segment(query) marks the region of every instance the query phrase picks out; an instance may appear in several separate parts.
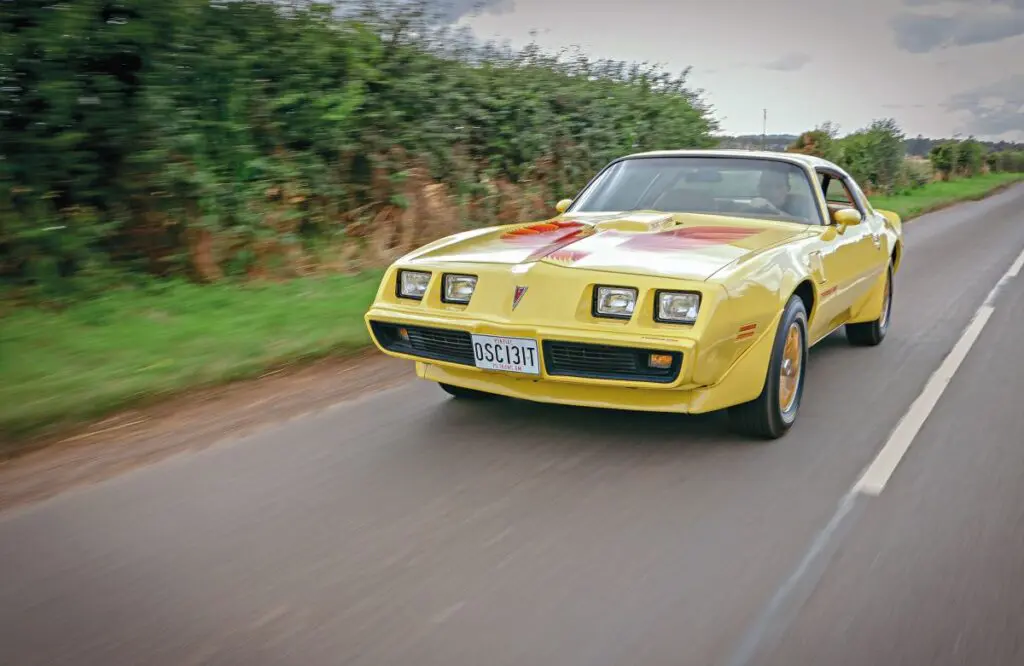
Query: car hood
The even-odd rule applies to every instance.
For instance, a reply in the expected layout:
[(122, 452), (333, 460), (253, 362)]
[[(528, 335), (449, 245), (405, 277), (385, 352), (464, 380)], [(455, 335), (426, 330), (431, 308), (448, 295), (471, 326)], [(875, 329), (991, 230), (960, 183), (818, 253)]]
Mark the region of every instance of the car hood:
[(676, 214), (639, 212), (627, 214), (573, 214), (542, 222), (468, 232), (427, 246), (406, 258), (411, 263), (446, 263), (521, 264), (544, 262), (579, 269), (660, 276), (703, 281), (730, 263), (807, 232), (772, 221), (705, 214)]

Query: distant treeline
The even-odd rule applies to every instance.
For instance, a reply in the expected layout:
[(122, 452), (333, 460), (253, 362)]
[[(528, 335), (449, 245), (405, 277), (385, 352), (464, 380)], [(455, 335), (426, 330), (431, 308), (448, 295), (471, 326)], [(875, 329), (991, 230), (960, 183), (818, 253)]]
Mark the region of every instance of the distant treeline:
[[(929, 138), (919, 135), (914, 138), (905, 138), (904, 143), (906, 155), (916, 157), (928, 157), (935, 146), (957, 141), (960, 139), (948, 138)], [(748, 149), (759, 149), (762, 145), (762, 135), (744, 134), (746, 135), (727, 135), (719, 136), (721, 147)], [(763, 140), (767, 150), (784, 150), (791, 145), (798, 139), (800, 135), (786, 134), (768, 134)], [(1017, 142), (1001, 141), (996, 142), (979, 140), (978, 144), (988, 152), (1020, 151), (1024, 149), (1024, 143)]]
[[(928, 157), (937, 146), (958, 142), (962, 139), (954, 138), (933, 139), (920, 136), (910, 139), (906, 139), (905, 143), (908, 155), (923, 157)], [(1024, 151), (1024, 143), (1003, 141), (996, 142), (975, 140), (986, 152), (995, 153), (1010, 151)]]

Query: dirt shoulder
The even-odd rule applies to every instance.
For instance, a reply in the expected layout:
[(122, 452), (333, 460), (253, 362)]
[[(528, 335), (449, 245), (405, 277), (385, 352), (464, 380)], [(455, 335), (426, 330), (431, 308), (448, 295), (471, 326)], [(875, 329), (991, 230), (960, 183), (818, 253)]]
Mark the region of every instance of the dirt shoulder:
[(0, 462), (0, 511), (53, 496), (73, 487), (96, 482), (187, 450), (198, 450), (229, 438), (242, 436), (266, 427), (371, 392), (399, 384), (415, 377), (412, 364), (386, 357), (373, 350), (350, 357), (327, 359), (305, 366), (272, 372), (255, 379), (197, 391), (148, 407), (125, 411), (57, 438), (33, 441), (31, 450), (15, 458)]

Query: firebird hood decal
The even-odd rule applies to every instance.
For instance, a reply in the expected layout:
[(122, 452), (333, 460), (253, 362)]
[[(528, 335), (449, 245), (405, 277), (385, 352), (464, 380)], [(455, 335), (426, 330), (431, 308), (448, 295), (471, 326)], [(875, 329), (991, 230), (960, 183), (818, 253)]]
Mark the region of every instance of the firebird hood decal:
[(576, 268), (703, 280), (730, 263), (751, 253), (799, 235), (801, 231), (782, 228), (754, 220), (709, 215), (673, 214), (676, 226), (660, 231), (624, 231), (614, 225), (620, 219), (636, 227), (648, 219), (652, 229), (664, 228), (665, 214), (639, 214), (625, 218), (580, 216), (580, 219), (557, 219), (542, 223), (526, 224), (438, 247), (416, 257), (416, 261), (503, 264), (522, 264), (542, 261)]

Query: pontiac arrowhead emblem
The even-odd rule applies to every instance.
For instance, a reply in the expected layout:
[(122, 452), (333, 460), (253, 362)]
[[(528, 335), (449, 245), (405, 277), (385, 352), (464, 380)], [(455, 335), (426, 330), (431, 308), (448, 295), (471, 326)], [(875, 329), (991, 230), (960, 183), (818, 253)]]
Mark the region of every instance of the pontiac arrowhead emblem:
[(527, 290), (527, 286), (516, 286), (512, 303), (512, 310), (516, 309), (522, 298), (525, 294)]

